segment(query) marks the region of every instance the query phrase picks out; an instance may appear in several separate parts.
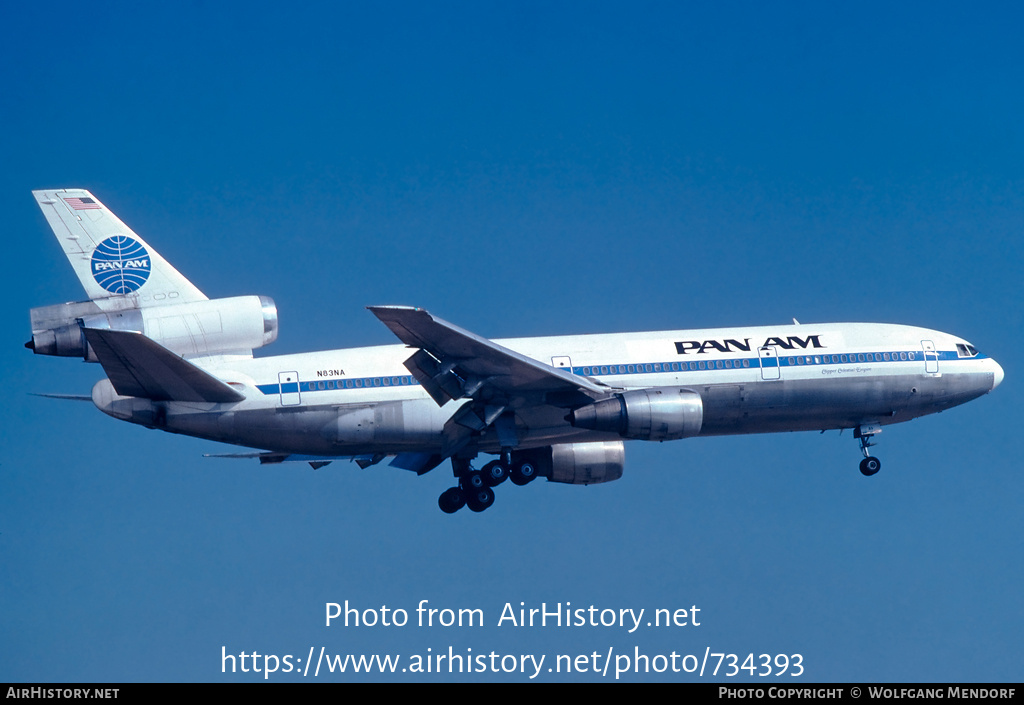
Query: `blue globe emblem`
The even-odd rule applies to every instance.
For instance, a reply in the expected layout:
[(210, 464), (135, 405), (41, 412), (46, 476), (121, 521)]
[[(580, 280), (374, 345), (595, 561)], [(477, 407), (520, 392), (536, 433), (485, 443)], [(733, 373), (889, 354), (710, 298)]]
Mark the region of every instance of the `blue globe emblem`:
[(145, 284), (151, 274), (151, 261), (148, 251), (136, 240), (128, 236), (117, 235), (108, 238), (100, 243), (93, 252), (91, 262), (93, 276), (97, 283), (106, 290), (114, 294), (126, 294), (134, 292)]

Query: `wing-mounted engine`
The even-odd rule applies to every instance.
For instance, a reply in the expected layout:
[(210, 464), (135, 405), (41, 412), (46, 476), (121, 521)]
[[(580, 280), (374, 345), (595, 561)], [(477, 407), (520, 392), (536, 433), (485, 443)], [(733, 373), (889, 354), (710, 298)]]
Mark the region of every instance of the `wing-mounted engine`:
[(620, 441), (604, 442), (580, 443), (558, 445), (551, 447), (552, 464), (550, 481), (573, 484), (594, 484), (613, 481), (621, 478), (624, 466), (624, 444)]
[(566, 419), (575, 427), (598, 431), (617, 433), (624, 438), (657, 441), (673, 440), (699, 435), (703, 420), (703, 405), (700, 395), (690, 390), (675, 388), (650, 388), (625, 392), (576, 409), (568, 414)]
[(571, 484), (596, 484), (621, 479), (624, 466), (624, 444), (621, 440), (565, 444), (517, 451), (512, 452), (512, 475), (514, 482), (517, 475), (522, 478), (547, 477), (550, 481)]
[[(181, 356), (190, 357), (224, 354), (247, 354), (276, 340), (278, 333), (278, 314), (274, 300), (264, 296), (245, 296), (138, 308), (132, 306), (117, 310), (106, 310), (93, 301), (62, 304), (31, 309), (32, 340), (25, 345), (37, 354), (82, 358), (87, 361), (97, 361), (97, 357), (86, 339), (84, 329), (131, 331), (140, 333)], [(120, 300), (130, 305), (131, 299)]]

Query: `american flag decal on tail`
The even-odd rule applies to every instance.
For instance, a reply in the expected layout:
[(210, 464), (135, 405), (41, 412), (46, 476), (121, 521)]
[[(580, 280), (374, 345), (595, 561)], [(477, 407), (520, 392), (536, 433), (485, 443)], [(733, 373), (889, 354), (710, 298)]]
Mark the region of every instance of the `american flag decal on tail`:
[(64, 198), (65, 202), (74, 210), (80, 210), (101, 209), (101, 205), (91, 198), (87, 197), (83, 197), (81, 198)]

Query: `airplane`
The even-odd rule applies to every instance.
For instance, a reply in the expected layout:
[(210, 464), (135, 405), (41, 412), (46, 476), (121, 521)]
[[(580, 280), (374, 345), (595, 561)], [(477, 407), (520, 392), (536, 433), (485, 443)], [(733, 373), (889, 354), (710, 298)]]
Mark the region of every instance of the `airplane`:
[[(256, 358), (252, 353), (278, 337), (278, 314), (273, 300), (263, 295), (209, 299), (86, 189), (34, 190), (37, 202), (90, 300), (32, 308), (32, 352), (98, 362), (105, 373), (88, 398), (107, 415), (143, 426), (259, 450), (220, 456), (256, 458), (263, 463), (306, 461), (315, 469), (342, 458), (366, 467), (390, 458), (390, 465), (422, 475), (449, 460), (456, 482), (437, 499), (443, 512), (483, 511), (494, 503), (494, 488), (507, 479), (520, 486), (542, 476), (550, 481), (583, 485), (618, 480), (624, 471), (624, 440), (665, 441), (700, 436), (852, 429), (863, 455), (859, 470), (867, 477), (879, 472), (882, 463), (868, 451), (884, 427), (945, 410), (989, 393), (1003, 381), (1002, 367), (962, 338), (934, 330), (896, 324), (836, 323), (623, 333), (490, 340), (458, 327), (420, 308), (392, 305), (367, 307), (400, 340), (398, 344)], [(480, 454), (497, 456), (478, 469), (472, 463)]]

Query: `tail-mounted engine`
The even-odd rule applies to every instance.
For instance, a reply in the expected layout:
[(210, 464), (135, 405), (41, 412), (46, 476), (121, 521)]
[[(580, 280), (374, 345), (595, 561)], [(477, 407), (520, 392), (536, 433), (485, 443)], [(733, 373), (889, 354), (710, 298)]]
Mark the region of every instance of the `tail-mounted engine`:
[(698, 435), (702, 427), (703, 407), (701, 396), (693, 391), (676, 388), (650, 388), (626, 392), (573, 410), (566, 418), (572, 426), (591, 430), (616, 433), (625, 438), (657, 441), (674, 440)]
[(186, 357), (249, 352), (275, 341), (278, 334), (278, 315), (274, 300), (264, 296), (246, 296), (119, 310), (104, 310), (93, 301), (31, 308), (32, 340), (25, 345), (37, 354), (82, 358), (87, 361), (98, 361), (82, 333), (85, 328), (119, 330), (140, 332), (175, 353)]

